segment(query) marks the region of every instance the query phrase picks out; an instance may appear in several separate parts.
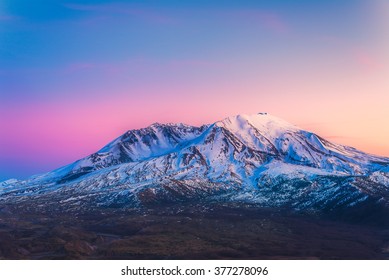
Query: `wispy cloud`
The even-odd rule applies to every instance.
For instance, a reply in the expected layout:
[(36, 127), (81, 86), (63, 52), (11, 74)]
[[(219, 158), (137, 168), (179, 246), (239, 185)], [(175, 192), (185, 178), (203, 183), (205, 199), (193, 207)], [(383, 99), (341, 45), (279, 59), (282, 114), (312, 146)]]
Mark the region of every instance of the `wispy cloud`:
[(126, 73), (130, 71), (141, 72), (155, 72), (178, 71), (189, 69), (217, 68), (226, 66), (227, 65), (214, 61), (198, 59), (178, 59), (163, 61), (156, 60), (139, 57), (133, 57), (135, 58), (125, 59), (123, 61), (114, 63), (84, 62), (74, 62), (67, 65), (62, 68), (61, 72), (67, 74), (74, 74), (92, 71), (96, 71), (108, 74), (117, 74)]
[(165, 14), (156, 11), (152, 9), (144, 8), (140, 8), (127, 4), (114, 3), (112, 4), (98, 4), (94, 5), (72, 4), (64, 4), (65, 7), (73, 10), (89, 12), (93, 12), (106, 15), (119, 15), (128, 16), (152, 22), (161, 24), (172, 23), (173, 19)]
[(340, 135), (324, 135), (323, 137), (326, 139), (361, 139), (358, 137), (348, 136)]
[(0, 14), (0, 21), (12, 21), (20, 19), (20, 17), (11, 15)]
[(79, 74), (86, 73), (90, 72), (101, 73), (105, 75), (117, 75), (123, 73), (124, 73), (130, 70), (130, 66), (129, 64), (125, 62), (119, 63), (101, 63), (95, 62), (97, 63), (85, 62), (74, 62), (63, 67), (61, 71), (62, 73), (67, 74)]
[(283, 34), (287, 33), (291, 30), (290, 26), (280, 14), (271, 11), (261, 10), (237, 10), (233, 11), (226, 12), (226, 15), (234, 19), (238, 19), (239, 21), (252, 23), (257, 24), (275, 33), (279, 34)]
[(91, 69), (96, 68), (96, 64), (83, 62), (79, 62), (77, 63), (73, 63), (67, 66), (65, 70), (66, 72), (71, 73), (87, 70)]
[(323, 35), (321, 36), (317, 36), (319, 37), (315, 38), (321, 42), (329, 44), (340, 44), (340, 45), (345, 43), (343, 39), (339, 37), (335, 36), (327, 35)]
[(213, 67), (225, 66), (220, 63), (212, 61), (207, 60), (195, 59), (183, 59), (181, 60), (173, 60), (168, 63), (169, 66), (178, 68), (183, 67), (208, 67), (206, 68)]
[(349, 59), (351, 63), (358, 66), (362, 70), (368, 72), (379, 70), (384, 66), (380, 63), (378, 58), (377, 58), (372, 51), (354, 44), (348, 41), (344, 38), (333, 36), (319, 36), (317, 39), (322, 42), (333, 46), (340, 50), (341, 49)]
[(374, 56), (370, 53), (363, 49), (358, 48), (353, 51), (353, 57), (357, 64), (363, 69), (367, 71), (372, 71), (377, 70), (381, 68), (381, 65)]

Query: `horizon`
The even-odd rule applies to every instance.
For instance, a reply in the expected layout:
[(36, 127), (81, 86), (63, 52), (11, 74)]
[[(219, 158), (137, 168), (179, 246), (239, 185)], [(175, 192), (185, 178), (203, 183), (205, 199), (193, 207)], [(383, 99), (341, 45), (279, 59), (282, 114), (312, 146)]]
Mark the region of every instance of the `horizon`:
[(222, 3), (211, 1), (109, 1), (105, 0), (41, 1), (5, 0), (0, 5), (0, 129), (0, 181), (12, 178), (24, 179), (33, 175), (48, 172), (93, 153), (128, 130), (145, 127), (153, 123), (183, 123), (195, 126), (214, 122), (237, 114), (254, 114), (261, 111), (267, 112), (301, 128), (315, 133), (332, 142), (353, 147), (367, 153), (389, 158), (389, 109), (389, 81), (389, 3), (383, 0), (307, 1), (226, 1)]

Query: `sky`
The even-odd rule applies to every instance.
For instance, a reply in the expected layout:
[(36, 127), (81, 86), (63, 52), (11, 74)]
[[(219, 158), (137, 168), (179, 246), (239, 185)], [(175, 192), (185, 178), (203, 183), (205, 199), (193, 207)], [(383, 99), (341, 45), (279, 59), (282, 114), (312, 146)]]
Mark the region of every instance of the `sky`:
[(189, 1), (171, 0), (161, 1), (1, 0), (0, 5), (0, 181), (12, 178), (26, 178), (32, 175), (49, 171), (93, 153), (129, 129), (145, 127), (155, 122), (181, 122), (193, 125), (211, 123), (232, 115), (267, 112), (320, 135), (334, 142), (355, 147), (369, 153), (389, 157), (389, 0), (293, 0), (220, 1), (204, 0)]

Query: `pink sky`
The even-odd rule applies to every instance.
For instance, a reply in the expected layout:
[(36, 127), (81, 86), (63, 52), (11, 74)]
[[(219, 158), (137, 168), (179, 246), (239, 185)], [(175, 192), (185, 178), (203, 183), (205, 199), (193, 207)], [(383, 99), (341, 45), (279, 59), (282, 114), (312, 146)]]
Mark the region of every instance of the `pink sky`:
[(296, 5), (281, 1), (243, 1), (233, 5), (227, 2), (222, 6), (209, 3), (201, 5), (196, 1), (179, 1), (169, 4), (152, 6), (123, 3), (86, 5), (76, 0), (70, 5), (38, 5), (32, 9), (9, 5), (14, 8), (0, 10), (0, 20), (5, 29), (0, 30), (0, 129), (0, 180), (12, 177), (22, 177), (51, 170), (94, 152), (127, 130), (145, 127), (154, 122), (181, 122), (193, 125), (211, 123), (232, 115), (267, 112), (338, 143), (353, 146), (366, 152), (389, 157), (389, 2), (384, 0), (360, 1), (318, 1)]

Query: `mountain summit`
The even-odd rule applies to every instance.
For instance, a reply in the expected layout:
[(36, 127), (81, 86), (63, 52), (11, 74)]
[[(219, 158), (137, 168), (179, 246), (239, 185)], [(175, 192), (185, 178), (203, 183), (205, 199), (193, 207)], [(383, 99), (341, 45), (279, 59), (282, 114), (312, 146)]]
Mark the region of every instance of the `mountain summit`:
[(24, 181), (11, 180), (0, 183), (0, 199), (8, 201), (23, 201), (33, 198), (46, 204), (66, 205), (70, 209), (86, 207), (139, 207), (155, 203), (201, 200), (247, 202), (269, 207), (287, 206), (296, 209), (304, 209), (330, 211), (364, 205), (387, 208), (389, 203), (389, 159), (367, 154), (350, 147), (332, 143), (313, 133), (301, 129), (283, 120), (266, 113), (260, 113), (255, 115), (239, 115), (198, 127), (181, 124), (163, 124), (155, 123), (146, 128), (128, 131), (95, 153), (66, 166), (45, 174), (36, 176)]

